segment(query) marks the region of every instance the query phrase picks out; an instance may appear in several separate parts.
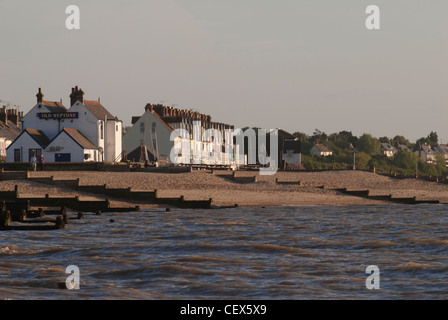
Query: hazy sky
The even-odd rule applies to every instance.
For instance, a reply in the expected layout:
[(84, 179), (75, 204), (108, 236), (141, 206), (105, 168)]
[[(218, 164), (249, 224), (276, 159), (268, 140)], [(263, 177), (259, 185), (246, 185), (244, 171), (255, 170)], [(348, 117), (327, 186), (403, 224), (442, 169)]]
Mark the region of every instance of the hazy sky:
[[(41, 86), (47, 100), (62, 100), (68, 108), (71, 87), (78, 85), (85, 91), (87, 100), (101, 99), (104, 106), (128, 126), (132, 115), (142, 115), (147, 102), (158, 103), (196, 110), (212, 116), (212, 120), (232, 124), (237, 127), (254, 126), (304, 132), (310, 134), (317, 128), (328, 133), (348, 130), (357, 135), (370, 133), (378, 137), (402, 134), (414, 141), (434, 130), (444, 142), (448, 142), (448, 62), (448, 0), (392, 0), (278, 0), (46, 0), (36, 1), (0, 0), (0, 99), (20, 105), (20, 110), (26, 112), (35, 105), (37, 88)], [(365, 28), (366, 6), (376, 4), (381, 10), (381, 29), (370, 31)], [(79, 5), (81, 13), (81, 30), (67, 30), (65, 8), (71, 4)]]

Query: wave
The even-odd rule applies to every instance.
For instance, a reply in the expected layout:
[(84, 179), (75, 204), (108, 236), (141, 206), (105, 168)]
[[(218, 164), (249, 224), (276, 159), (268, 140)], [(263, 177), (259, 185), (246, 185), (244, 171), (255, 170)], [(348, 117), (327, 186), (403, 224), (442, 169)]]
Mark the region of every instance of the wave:
[(37, 252), (37, 250), (24, 247), (22, 247), (14, 245), (6, 245), (1, 247), (0, 248), (0, 256), (3, 255), (24, 255), (33, 254)]
[(448, 239), (429, 239), (426, 238), (422, 239), (409, 239), (409, 241), (414, 242), (425, 245), (425, 244), (430, 245), (439, 246), (443, 246), (448, 245)]
[(407, 271), (418, 271), (431, 268), (431, 269), (437, 267), (437, 266), (426, 263), (419, 263), (410, 261), (405, 264), (397, 266), (396, 269), (396, 270)]
[(179, 259), (176, 260), (179, 262), (204, 262), (227, 263), (246, 264), (246, 262), (242, 260), (236, 259), (231, 259), (223, 257), (211, 256), (192, 256), (188, 257), (183, 257)]
[(289, 247), (277, 245), (269, 244), (250, 244), (248, 245), (250, 248), (254, 248), (258, 250), (265, 251), (282, 252), (297, 253), (305, 255), (315, 255), (312, 252), (307, 250), (296, 247)]
[(397, 246), (397, 243), (391, 242), (393, 241), (381, 240), (368, 240), (370, 241), (366, 241), (359, 243), (358, 242), (355, 246), (358, 248), (362, 249), (381, 248)]

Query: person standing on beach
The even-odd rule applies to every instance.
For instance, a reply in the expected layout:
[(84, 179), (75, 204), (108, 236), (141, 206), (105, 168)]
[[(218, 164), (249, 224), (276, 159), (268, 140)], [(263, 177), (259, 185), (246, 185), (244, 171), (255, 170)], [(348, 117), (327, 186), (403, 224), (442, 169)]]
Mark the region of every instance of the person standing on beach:
[(44, 169), (44, 165), (45, 159), (43, 155), (40, 155), (39, 160), (39, 166), (41, 171), (45, 170)]
[(30, 163), (31, 163), (31, 167), (32, 171), (36, 171), (37, 161), (36, 157), (34, 154), (31, 158)]

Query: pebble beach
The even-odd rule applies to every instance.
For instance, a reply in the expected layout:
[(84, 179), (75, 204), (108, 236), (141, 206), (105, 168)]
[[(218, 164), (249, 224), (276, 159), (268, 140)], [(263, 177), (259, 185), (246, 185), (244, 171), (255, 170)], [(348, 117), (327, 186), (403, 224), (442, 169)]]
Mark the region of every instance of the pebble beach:
[[(395, 197), (415, 197), (420, 200), (438, 200), (442, 203), (448, 203), (448, 185), (416, 179), (397, 179), (368, 172), (358, 171), (296, 172), (278, 172), (274, 175), (261, 175), (256, 171), (239, 171), (235, 173), (238, 178), (258, 176), (256, 182), (242, 183), (232, 180), (232, 171), (217, 171), (213, 173), (204, 170), (185, 173), (125, 172), (60, 171), (44, 171), (30, 172), (30, 177), (49, 177), (53, 176), (55, 180), (71, 180), (79, 178), (81, 185), (106, 185), (110, 188), (132, 188), (132, 190), (152, 190), (157, 189), (160, 197), (178, 197), (182, 195), (188, 200), (206, 200), (212, 197), (214, 206), (227, 206), (237, 204), (241, 206), (319, 205), (357, 205), (380, 204), (381, 201), (346, 195), (331, 189), (344, 188), (351, 190), (369, 190), (371, 195), (387, 195), (391, 194)], [(72, 189), (23, 180), (0, 181), (0, 190), (13, 190), (15, 185), (19, 185), (22, 194), (31, 195), (72, 196), (80, 193)], [(302, 182), (299, 184), (277, 184), (276, 180), (280, 182)], [(96, 195), (80, 194), (85, 196), (99, 197)]]

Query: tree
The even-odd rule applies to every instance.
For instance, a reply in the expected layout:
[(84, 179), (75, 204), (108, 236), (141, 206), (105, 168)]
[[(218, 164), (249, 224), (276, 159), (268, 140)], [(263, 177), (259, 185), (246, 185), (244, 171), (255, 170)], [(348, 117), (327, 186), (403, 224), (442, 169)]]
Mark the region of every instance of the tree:
[(427, 137), (423, 137), (417, 140), (416, 144), (418, 144), (416, 145), (423, 144), (421, 145), (427, 144), (431, 146), (437, 146), (438, 144), (438, 134), (435, 132), (431, 131), (431, 132)]
[(293, 135), (301, 140), (301, 151), (303, 155), (309, 155), (309, 152), (312, 147), (313, 144), (309, 141), (310, 137), (308, 137), (305, 133), (298, 131), (297, 131), (293, 133)]
[(355, 156), (355, 165), (356, 169), (368, 169), (369, 167), (369, 165), (368, 164), (371, 158), (371, 156), (363, 152), (357, 152)]
[(313, 140), (316, 141), (324, 141), (328, 139), (328, 135), (324, 132), (316, 128), (314, 132), (313, 133)]
[(293, 135), (298, 138), (301, 139), (302, 143), (304, 141), (308, 141), (308, 137), (305, 133), (297, 131), (298, 132), (294, 132)]
[(402, 150), (395, 154), (394, 158), (393, 159), (393, 165), (399, 168), (401, 168), (409, 170), (414, 170), (416, 169), (416, 165), (418, 162), (418, 158), (416, 154), (407, 150)]
[(437, 171), (437, 175), (443, 175), (444, 171), (446, 171), (446, 161), (445, 157), (442, 153), (438, 152), (435, 155), (436, 164), (435, 165)]
[(411, 145), (410, 141), (403, 136), (401, 135), (397, 135), (392, 139), (392, 143), (395, 147), (396, 146), (398, 145), (396, 144), (405, 145), (409, 147)]
[(429, 139), (431, 143), (429, 144), (432, 146), (437, 146), (438, 144), (438, 134), (435, 132), (431, 131), (427, 138)]
[(359, 139), (358, 144), (358, 150), (366, 153), (369, 155), (372, 155), (380, 153), (380, 150), (381, 146), (380, 141), (376, 138), (369, 134), (363, 134)]
[(379, 140), (381, 143), (390, 143), (390, 139), (388, 137), (384, 136), (385, 137), (380, 137)]
[(389, 172), (391, 165), (390, 161), (392, 161), (385, 155), (381, 154), (377, 154), (372, 156), (368, 163), (369, 166), (375, 166), (376, 170), (376, 172)]

